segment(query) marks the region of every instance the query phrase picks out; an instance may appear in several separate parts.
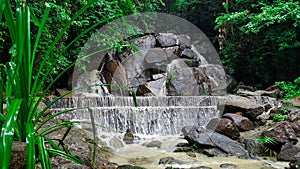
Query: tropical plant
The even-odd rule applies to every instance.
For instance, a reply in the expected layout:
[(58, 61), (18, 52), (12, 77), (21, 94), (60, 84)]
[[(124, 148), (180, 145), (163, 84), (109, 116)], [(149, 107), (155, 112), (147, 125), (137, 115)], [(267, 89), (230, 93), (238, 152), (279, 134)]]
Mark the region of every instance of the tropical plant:
[[(255, 85), (261, 87), (265, 87), (273, 84), (279, 80), (290, 80), (298, 76), (297, 72), (300, 61), (298, 55), (300, 44), (299, 34), (300, 20), (298, 16), (300, 11), (300, 5), (299, 1), (283, 0), (274, 0), (270, 1), (264, 0), (255, 1), (245, 0), (236, 0), (230, 2), (229, 9), (229, 13), (225, 13), (216, 18), (215, 22), (216, 24), (215, 29), (219, 31), (220, 55), (224, 64), (229, 72), (239, 80), (249, 84)], [(284, 75), (289, 71), (289, 76)]]
[[(47, 87), (43, 88), (43, 84), (50, 76), (56, 64), (65, 51), (81, 37), (85, 35), (94, 28), (107, 22), (112, 19), (122, 16), (122, 14), (117, 15), (106, 18), (100, 22), (92, 24), (91, 26), (81, 33), (73, 40), (62, 48), (58, 55), (54, 56), (52, 54), (68, 29), (76, 19), (93, 5), (98, 0), (92, 0), (86, 3), (77, 13), (73, 15), (45, 50), (45, 54), (39, 65), (36, 72), (34, 72), (38, 49), (41, 48), (41, 40), (51, 10), (54, 6), (45, 2), (45, 8), (40, 21), (32, 11), (26, 0), (17, 0), (15, 11), (10, 0), (2, 0), (0, 4), (0, 21), (5, 20), (9, 31), (9, 36), (12, 43), (10, 61), (5, 64), (0, 65), (0, 87), (5, 93), (5, 97), (3, 92), (0, 93), (0, 125), (1, 131), (0, 140), (0, 168), (5, 169), (9, 168), (13, 141), (17, 141), (26, 142), (26, 168), (35, 168), (36, 162), (40, 162), (44, 169), (52, 168), (50, 160), (51, 156), (59, 155), (68, 159), (76, 163), (82, 163), (81, 160), (71, 155), (61, 144), (69, 130), (75, 122), (65, 121), (49, 127), (45, 126), (47, 122), (60, 115), (77, 109), (75, 108), (56, 113), (42, 120), (41, 119), (44, 113), (50, 106), (63, 97), (71, 93), (71, 91), (55, 99), (42, 110), (38, 111), (38, 104), (42, 101), (53, 84), (69, 69), (76, 63), (69, 64), (66, 68), (59, 72), (55, 79), (52, 80)], [(57, 142), (48, 137), (47, 134), (62, 129), (63, 127), (68, 129), (65, 135)], [(34, 38), (31, 35), (31, 21), (38, 26), (38, 32)], [(4, 111), (2, 102), (6, 102), (7, 111)], [(135, 95), (131, 90), (127, 89), (130, 93), (131, 92), (135, 98)], [(102, 49), (100, 52), (108, 49)], [(92, 120), (93, 127), (95, 125)]]
[(274, 153), (275, 157), (277, 155), (275, 151), (272, 148), (272, 146), (276, 145), (279, 143), (276, 141), (277, 140), (271, 137), (262, 137), (260, 138), (256, 138), (256, 141), (260, 144), (262, 148), (264, 148), (266, 152), (269, 152), (269, 155), (272, 156), (273, 156)]
[(281, 122), (286, 120), (287, 118), (281, 114), (275, 114), (274, 119), (273, 117), (273, 122)]
[(284, 82), (286, 81), (277, 82), (275, 83), (281, 86), (283, 94), (286, 99), (290, 99), (294, 98), (298, 96), (300, 96), (300, 77), (299, 77), (294, 80), (294, 84), (293, 82)]

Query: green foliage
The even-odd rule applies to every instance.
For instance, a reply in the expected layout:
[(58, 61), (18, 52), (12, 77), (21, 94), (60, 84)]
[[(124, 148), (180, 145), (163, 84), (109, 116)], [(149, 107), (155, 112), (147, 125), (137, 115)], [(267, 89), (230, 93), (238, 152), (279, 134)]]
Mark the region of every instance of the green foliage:
[(287, 118), (281, 114), (275, 114), (274, 119), (273, 117), (273, 122), (281, 122), (286, 120)]
[[(64, 26), (71, 21), (71, 19), (76, 13), (76, 12), (89, 2), (85, 0), (67, 0), (65, 1), (50, 0), (46, 1), (34, 1), (29, 2), (30, 7), (31, 27), (31, 39), (36, 39), (40, 25), (40, 21), (44, 15), (44, 11), (46, 2), (51, 10), (51, 11), (47, 17), (47, 23), (49, 24), (44, 25), (43, 34), (40, 38), (40, 41), (35, 53), (35, 63), (33, 75), (37, 72), (41, 63), (47, 54), (48, 48), (58, 35), (62, 32), (64, 32), (52, 51), (51, 56), (45, 63), (47, 65), (52, 66), (49, 78), (45, 80), (45, 86), (51, 82), (58, 74), (76, 60), (78, 55), (80, 52), (82, 47), (92, 34), (109, 21), (118, 17), (128, 15), (137, 12), (137, 9), (143, 10), (144, 2), (141, 2), (129, 0), (117, 0), (107, 1), (101, 0), (96, 2), (83, 13), (74, 20), (67, 31), (63, 31)], [(10, 51), (13, 42), (11, 40), (9, 32), (9, 28), (6, 22), (0, 22), (0, 63), (5, 63), (10, 61)], [(90, 28), (91, 25), (95, 25), (100, 22), (103, 23), (94, 27), (86, 33), (82, 34), (85, 31)], [(145, 3), (153, 3), (153, 5), (160, 3), (160, 1), (146, 1)], [(12, 4), (12, 10), (16, 9), (14, 1)], [(69, 46), (70, 42), (74, 41), (75, 39), (77, 40)], [(76, 39), (80, 34), (82, 36), (78, 39)], [(52, 65), (54, 61), (56, 61), (55, 65)], [(102, 21), (107, 20), (106, 23)]]
[[(300, 1), (280, 0), (275, 0), (271, 1), (260, 0), (257, 2), (246, 0), (237, 0), (230, 4), (231, 10), (233, 12), (221, 15), (215, 19), (216, 24), (215, 29), (220, 31), (219, 39), (220, 49), (221, 49), (220, 54), (225, 65), (228, 71), (236, 77), (253, 84), (258, 85), (256, 81), (261, 81), (263, 85), (271, 85), (278, 79), (282, 78), (282, 72), (292, 72), (297, 70), (297, 61), (299, 64), (299, 60), (297, 57), (297, 52), (293, 53), (291, 49), (296, 49), (300, 47), (300, 39), (299, 35), (300, 21), (299, 13), (300, 13)], [(281, 62), (284, 62), (288, 65), (283, 66)], [(294, 73), (291, 77), (295, 76)]]
[[(42, 120), (41, 118), (47, 109), (58, 100), (74, 91), (83, 88), (94, 86), (104, 86), (95, 84), (82, 87), (66, 93), (55, 99), (42, 110), (38, 110), (38, 106), (54, 83), (70, 68), (75, 65), (75, 62), (71, 64), (65, 63), (65, 68), (60, 68), (56, 73), (56, 78), (52, 79), (52, 74), (58, 63), (63, 62), (61, 59), (64, 51), (66, 51), (76, 42), (75, 40), (86, 35), (88, 31), (81, 32), (70, 42), (62, 44), (66, 37), (68, 30), (80, 16), (93, 6), (94, 2), (101, 3), (107, 2), (94, 0), (90, 1), (79, 1), (83, 5), (70, 17), (66, 14), (64, 8), (60, 8), (57, 4), (40, 2), (42, 10), (33, 10), (36, 6), (31, 7), (26, 1), (18, 0), (14, 6), (9, 0), (2, 0), (0, 6), (0, 21), (4, 15), (6, 25), (8, 30), (5, 34), (9, 37), (12, 42), (9, 53), (9, 60), (0, 65), (0, 89), (5, 92), (0, 93), (1, 104), (0, 111), (0, 126), (1, 130), (0, 137), (0, 168), (5, 169), (9, 168), (11, 154), (13, 141), (19, 141), (26, 142), (26, 168), (35, 168), (35, 164), (39, 161), (44, 169), (52, 168), (50, 160), (51, 156), (58, 155), (68, 159), (79, 164), (83, 162), (76, 157), (72, 156), (63, 144), (64, 139), (75, 122), (64, 121), (48, 127), (45, 124), (54, 118), (60, 115), (78, 109), (75, 108), (62, 111), (46, 117)], [(47, 134), (64, 128), (68, 129), (62, 138), (54, 140), (48, 137)], [(53, 25), (52, 19), (58, 19), (58, 22), (63, 22), (58, 32), (51, 32), (49, 24)], [(95, 23), (87, 25), (87, 30), (108, 21)], [(115, 86), (127, 90), (133, 95), (135, 105), (136, 103), (135, 94), (130, 90), (119, 86)], [(51, 11), (58, 15), (58, 18), (51, 18)], [(3, 102), (7, 104), (7, 111), (4, 113)], [(38, 56), (42, 50), (43, 58)], [(50, 83), (44, 88), (43, 83)], [(36, 26), (32, 28), (31, 20)], [(92, 121), (93, 129), (96, 124)], [(36, 63), (39, 63), (39, 67), (35, 67)], [(35, 33), (33, 37), (31, 36), (33, 32)], [(47, 80), (51, 78), (51, 83)], [(47, 38), (47, 42), (43, 41)], [(40, 16), (36, 15), (38, 12)]]
[(282, 81), (280, 82), (276, 82), (276, 84), (280, 85), (283, 91), (282, 91), (284, 95), (284, 96), (286, 99), (290, 99), (294, 98), (298, 96), (300, 96), (300, 77), (297, 78), (293, 81), (295, 82), (286, 82)]
[(260, 138), (256, 138), (256, 141), (260, 144), (262, 148), (264, 148), (266, 152), (269, 152), (269, 155), (272, 156), (273, 156), (273, 153), (276, 157), (277, 153), (272, 149), (270, 148), (275, 145), (275, 146), (279, 143), (276, 141), (277, 140), (271, 137), (262, 137)]

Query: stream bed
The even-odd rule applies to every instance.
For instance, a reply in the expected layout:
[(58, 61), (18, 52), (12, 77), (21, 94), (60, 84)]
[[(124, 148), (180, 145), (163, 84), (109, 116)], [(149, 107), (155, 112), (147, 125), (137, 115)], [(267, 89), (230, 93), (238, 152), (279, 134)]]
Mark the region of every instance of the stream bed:
[[(187, 168), (203, 166), (209, 167), (214, 169), (225, 168), (248, 169), (283, 169), (288, 166), (288, 162), (275, 161), (277, 159), (270, 157), (261, 157), (257, 160), (245, 159), (241, 159), (233, 157), (209, 157), (205, 155), (197, 153), (192, 152), (193, 156), (189, 156), (189, 154), (185, 152), (172, 152), (177, 148), (179, 148), (175, 146), (179, 143), (188, 143), (181, 135), (174, 135), (158, 136), (153, 135), (149, 136), (145, 135), (139, 135), (135, 136), (134, 144), (124, 144), (122, 141), (123, 136), (119, 134), (111, 134), (111, 132), (109, 136), (102, 135), (102, 138), (105, 138), (106, 142), (113, 150), (113, 155), (108, 161), (122, 165), (131, 165), (140, 166), (149, 169), (165, 169), (166, 167), (181, 168)], [(160, 147), (147, 147), (144, 145), (152, 141), (157, 141), (161, 143)], [(166, 158), (170, 158), (175, 159), (175, 162), (167, 164), (159, 164), (160, 160)]]

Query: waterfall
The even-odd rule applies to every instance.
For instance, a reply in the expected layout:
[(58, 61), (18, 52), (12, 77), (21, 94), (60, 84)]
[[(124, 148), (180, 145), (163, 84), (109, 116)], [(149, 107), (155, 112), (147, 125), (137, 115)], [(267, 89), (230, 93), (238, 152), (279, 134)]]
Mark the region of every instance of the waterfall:
[[(198, 125), (203, 126), (208, 123), (209, 119), (220, 116), (220, 112), (217, 107), (219, 98), (215, 96), (170, 96), (168, 97), (137, 97), (138, 108), (133, 106), (133, 99), (130, 97), (105, 97), (83, 98), (78, 97), (72, 98), (65, 98), (52, 105), (51, 110), (54, 112), (59, 112), (71, 108), (84, 108), (64, 114), (60, 118), (71, 120), (76, 120), (90, 121), (90, 115), (89, 110), (85, 107), (89, 107), (93, 114), (96, 123), (102, 126), (97, 129), (98, 133), (105, 132), (125, 133), (126, 129), (131, 129), (132, 132), (142, 134), (160, 134), (164, 135), (171, 134), (178, 134), (181, 132), (181, 128), (188, 125)], [(50, 97), (47, 101), (53, 101)]]

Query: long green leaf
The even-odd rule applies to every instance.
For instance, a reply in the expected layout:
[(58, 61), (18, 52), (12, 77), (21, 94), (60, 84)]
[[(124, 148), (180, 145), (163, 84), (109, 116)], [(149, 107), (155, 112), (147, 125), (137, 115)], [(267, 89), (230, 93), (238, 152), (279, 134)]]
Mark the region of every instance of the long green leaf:
[(2, 21), (2, 17), (6, 3), (5, 4), (5, 0), (0, 0), (0, 23)]
[(82, 163), (84, 162), (79, 159), (75, 157), (70, 154), (65, 153), (61, 151), (53, 149), (48, 149), (49, 153), (54, 155), (58, 155), (70, 160), (75, 163), (78, 164), (84, 164)]
[(34, 128), (32, 123), (26, 123), (26, 131), (27, 135), (26, 140), (27, 143), (26, 148), (26, 168), (31, 169), (35, 168), (36, 159), (35, 154), (36, 154), (35, 145), (36, 145), (35, 143)]
[[(46, 22), (50, 12), (50, 7), (48, 3), (45, 4), (46, 8), (43, 15), (41, 23), (39, 26), (38, 34), (37, 35), (33, 49), (31, 61), (31, 68), (33, 71), (34, 60), (35, 62), (35, 57), (37, 49), (40, 39), (41, 36)], [(37, 18), (36, 19), (37, 21)]]
[(52, 169), (52, 167), (48, 152), (45, 144), (44, 137), (38, 136), (38, 142), (37, 140), (38, 146), (40, 157), (40, 161), (43, 169)]
[(11, 39), (13, 44), (17, 43), (16, 42), (16, 24), (13, 13), (10, 2), (9, 0), (1, 0), (4, 1), (5, 5), (4, 10), (4, 14), (6, 21), (7, 26), (8, 24), (8, 28), (10, 33), (10, 37)]
[(22, 103), (22, 99), (15, 99), (10, 105), (8, 108), (7, 113), (5, 120), (5, 121), (1, 130), (1, 140), (0, 155), (1, 153), (0, 160), (0, 165), (2, 168), (3, 169), (8, 169), (10, 164), (10, 160), (11, 156), (13, 139), (14, 135), (14, 128), (16, 124), (19, 111), (21, 103)]
[[(71, 19), (64, 27), (60, 33), (59, 33), (55, 39), (51, 44), (48, 49), (42, 62), (37, 72), (36, 78), (33, 85), (33, 91), (36, 91), (37, 89), (37, 85), (42, 82), (39, 80), (41, 75), (42, 75), (42, 71), (44, 68), (44, 66), (49, 58), (50, 58), (52, 52), (55, 48), (55, 46), (57, 43), (61, 38), (67, 30), (72, 23), (84, 12), (98, 0), (92, 0), (88, 2), (88, 4), (81, 8)], [(43, 83), (43, 80), (42, 81)]]
[(93, 151), (92, 149), (93, 154), (92, 159), (91, 166), (94, 167), (96, 155), (96, 141), (95, 143), (96, 137), (96, 128), (94, 119), (93, 110), (90, 108), (88, 108), (88, 112), (89, 110), (92, 125), (93, 135)]

